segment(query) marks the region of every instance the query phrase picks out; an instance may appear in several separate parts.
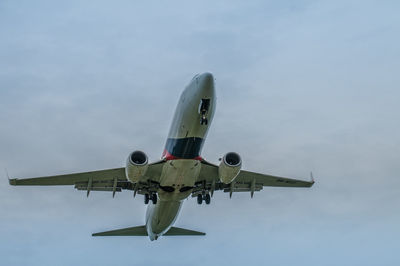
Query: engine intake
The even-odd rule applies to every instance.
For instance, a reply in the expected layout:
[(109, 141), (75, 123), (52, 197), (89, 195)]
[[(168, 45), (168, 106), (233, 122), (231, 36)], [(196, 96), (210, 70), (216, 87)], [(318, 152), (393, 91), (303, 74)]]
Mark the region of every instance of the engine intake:
[(219, 177), (222, 183), (228, 184), (232, 182), (236, 177), (239, 173), (241, 168), (242, 163), (241, 158), (238, 153), (232, 152), (228, 152), (230, 153), (225, 154), (219, 166), (218, 173), (219, 171)]
[(127, 179), (133, 183), (139, 182), (140, 178), (144, 176), (148, 168), (148, 158), (146, 154), (144, 152), (140, 151), (134, 151), (128, 156), (125, 169)]

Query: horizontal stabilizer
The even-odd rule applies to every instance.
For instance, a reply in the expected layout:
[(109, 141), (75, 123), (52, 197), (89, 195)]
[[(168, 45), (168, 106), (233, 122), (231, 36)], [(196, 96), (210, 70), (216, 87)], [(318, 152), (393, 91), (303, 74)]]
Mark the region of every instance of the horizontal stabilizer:
[(94, 236), (147, 236), (146, 226), (139, 226), (135, 227), (132, 227), (120, 229), (109, 231), (101, 232), (93, 234), (91, 235)]
[(205, 233), (192, 230), (185, 229), (176, 227), (172, 227), (163, 235), (167, 236), (171, 236), (188, 235), (205, 235)]
[[(139, 226), (135, 227), (132, 227), (120, 229), (109, 231), (101, 232), (92, 234), (92, 236), (148, 236), (146, 229), (146, 226)], [(172, 227), (163, 235), (168, 236), (174, 236), (193, 235), (205, 235), (205, 233), (186, 229), (176, 227)]]

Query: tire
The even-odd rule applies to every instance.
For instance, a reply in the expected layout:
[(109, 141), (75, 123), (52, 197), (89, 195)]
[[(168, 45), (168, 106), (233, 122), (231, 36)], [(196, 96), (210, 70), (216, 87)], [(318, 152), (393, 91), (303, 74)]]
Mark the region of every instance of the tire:
[(202, 203), (203, 199), (201, 194), (200, 194), (198, 195), (197, 196), (197, 202), (200, 206)]
[(205, 197), (205, 202), (208, 206), (210, 204), (211, 200), (210, 194), (206, 194)]
[(144, 203), (147, 205), (148, 204), (150, 199), (149, 194), (145, 194), (144, 197)]
[(153, 194), (152, 197), (152, 203), (155, 204), (157, 203), (157, 194)]

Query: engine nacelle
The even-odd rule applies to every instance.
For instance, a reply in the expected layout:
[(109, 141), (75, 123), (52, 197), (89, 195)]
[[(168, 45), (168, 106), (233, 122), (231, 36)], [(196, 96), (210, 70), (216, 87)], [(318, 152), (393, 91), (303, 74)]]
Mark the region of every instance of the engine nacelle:
[(130, 182), (134, 183), (139, 182), (140, 178), (144, 176), (148, 168), (148, 158), (146, 154), (144, 152), (140, 151), (134, 151), (127, 158), (125, 170), (126, 176)]
[(242, 163), (241, 158), (238, 154), (233, 152), (228, 152), (230, 153), (225, 154), (219, 166), (218, 173), (219, 171), (219, 177), (222, 183), (228, 184), (232, 182), (236, 178), (240, 171)]

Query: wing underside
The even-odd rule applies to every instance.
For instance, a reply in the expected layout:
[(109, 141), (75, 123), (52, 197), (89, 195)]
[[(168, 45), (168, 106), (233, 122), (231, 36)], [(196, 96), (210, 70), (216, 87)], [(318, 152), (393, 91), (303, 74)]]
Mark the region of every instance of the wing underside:
[(146, 175), (136, 184), (129, 182), (125, 174), (125, 167), (86, 172), (61, 175), (50, 176), (19, 179), (20, 178), (9, 179), (10, 185), (19, 186), (42, 186), (65, 185), (73, 185), (78, 190), (86, 190), (88, 196), (90, 191), (111, 191), (115, 196), (115, 192), (119, 192), (123, 190), (132, 190), (139, 194), (143, 194), (157, 191), (159, 179), (161, 175), (162, 167), (165, 161), (159, 161), (149, 165)]
[[(9, 180), (9, 184), (17, 186), (41, 186), (64, 185), (73, 185), (78, 190), (82, 190), (87, 191), (87, 196), (92, 191), (108, 191), (115, 193), (124, 190), (131, 190), (138, 194), (155, 193), (160, 188), (159, 183), (163, 165), (166, 161), (160, 161), (150, 164), (146, 174), (138, 183), (134, 184), (128, 181), (125, 174), (125, 167), (88, 172), (60, 175), (21, 179), (15, 178)], [(212, 194), (218, 190), (232, 194), (234, 192), (251, 192), (251, 196), (256, 191), (262, 190), (264, 186), (283, 187), (311, 187), (315, 181), (307, 181), (258, 173), (242, 170), (232, 183), (226, 184), (220, 182), (218, 172), (218, 166), (203, 160), (199, 177), (192, 191), (192, 196), (196, 196), (204, 191), (208, 191)]]
[(199, 178), (193, 191), (192, 196), (196, 196), (205, 191), (210, 191), (212, 195), (214, 191), (221, 190), (229, 193), (232, 195), (233, 192), (251, 192), (252, 197), (254, 192), (262, 190), (264, 186), (279, 187), (310, 187), (314, 184), (314, 180), (308, 181), (264, 174), (241, 170), (233, 183), (227, 184), (220, 182), (218, 172), (218, 166), (206, 161), (202, 161), (202, 166)]

